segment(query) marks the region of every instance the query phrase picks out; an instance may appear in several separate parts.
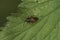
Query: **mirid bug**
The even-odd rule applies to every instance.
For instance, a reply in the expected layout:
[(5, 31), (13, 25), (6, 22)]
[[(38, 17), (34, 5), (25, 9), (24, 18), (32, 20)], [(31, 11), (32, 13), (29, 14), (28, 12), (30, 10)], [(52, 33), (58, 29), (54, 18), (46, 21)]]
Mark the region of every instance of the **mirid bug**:
[(38, 19), (38, 17), (32, 16), (27, 18), (26, 19), (25, 21), (29, 23), (35, 23)]

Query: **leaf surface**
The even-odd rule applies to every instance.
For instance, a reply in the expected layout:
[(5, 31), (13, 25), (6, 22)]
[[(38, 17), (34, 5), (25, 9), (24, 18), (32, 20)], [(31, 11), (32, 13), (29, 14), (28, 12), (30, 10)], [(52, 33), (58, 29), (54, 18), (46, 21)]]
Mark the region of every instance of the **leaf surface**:
[[(6, 26), (2, 32), (0, 34), (0, 40), (60, 40), (59, 36), (60, 38), (60, 31), (59, 33), (60, 27), (60, 2), (59, 4), (60, 1), (58, 0), (37, 0), (39, 1), (33, 0), (23, 0), (23, 2), (22, 3), (18, 5), (19, 9), (17, 13), (15, 14), (16, 13), (12, 13), (12, 15), (7, 17), (7, 19), (10, 21), (8, 21)], [(27, 17), (32, 16), (32, 15), (36, 16), (40, 19), (35, 23), (31, 24), (30, 23), (26, 23), (25, 20)]]

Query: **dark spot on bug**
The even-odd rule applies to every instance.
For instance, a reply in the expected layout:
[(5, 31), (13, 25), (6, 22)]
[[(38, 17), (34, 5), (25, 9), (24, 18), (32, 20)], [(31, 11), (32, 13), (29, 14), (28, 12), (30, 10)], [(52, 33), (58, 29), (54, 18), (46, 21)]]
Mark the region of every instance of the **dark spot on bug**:
[(38, 19), (38, 17), (32, 16), (27, 18), (26, 19), (25, 21), (29, 23), (35, 23)]

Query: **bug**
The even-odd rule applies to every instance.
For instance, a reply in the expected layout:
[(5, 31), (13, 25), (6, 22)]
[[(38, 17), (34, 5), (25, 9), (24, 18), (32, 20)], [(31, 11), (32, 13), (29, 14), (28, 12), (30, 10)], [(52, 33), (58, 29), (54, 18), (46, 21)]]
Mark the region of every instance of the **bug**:
[(29, 23), (36, 23), (34, 22), (38, 21), (38, 17), (32, 16), (31, 16), (27, 18), (26, 19), (25, 21)]

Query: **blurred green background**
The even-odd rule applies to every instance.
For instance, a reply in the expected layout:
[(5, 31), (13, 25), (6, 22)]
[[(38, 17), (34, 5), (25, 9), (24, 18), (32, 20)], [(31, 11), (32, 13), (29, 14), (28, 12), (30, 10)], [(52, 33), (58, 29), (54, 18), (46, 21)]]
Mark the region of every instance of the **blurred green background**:
[[(11, 13), (17, 12), (15, 11), (19, 8), (17, 7), (18, 5), (19, 4), (23, 1), (19, 0), (0, 0), (0, 27), (4, 27), (4, 24), (5, 26), (7, 21), (8, 21), (6, 18), (6, 17), (11, 15)], [(1, 29), (2, 28), (0, 28), (0, 29)]]

